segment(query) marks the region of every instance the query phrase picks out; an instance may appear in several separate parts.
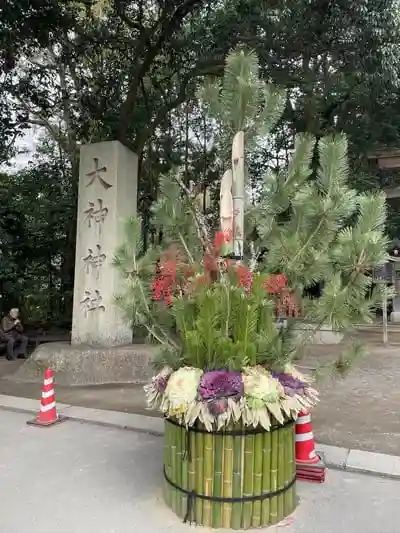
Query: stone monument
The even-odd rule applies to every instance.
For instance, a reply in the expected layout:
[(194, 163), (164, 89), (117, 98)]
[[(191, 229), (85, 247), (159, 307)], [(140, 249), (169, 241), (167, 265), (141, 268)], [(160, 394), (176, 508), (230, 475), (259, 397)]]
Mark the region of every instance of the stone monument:
[(31, 356), (10, 379), (17, 381), (42, 381), (44, 368), (50, 367), (55, 371), (58, 384), (67, 386), (76, 385), (92, 385), (110, 383), (144, 383), (152, 376), (151, 361), (157, 348), (153, 345), (132, 344), (132, 331), (130, 325), (124, 322), (114, 301), (115, 295), (120, 292), (122, 280), (118, 271), (111, 265), (115, 250), (125, 237), (123, 226), (127, 217), (136, 216), (138, 157), (118, 141), (112, 141), (81, 146), (78, 206), (74, 298), (71, 343), (54, 342), (40, 345)]
[(114, 296), (119, 290), (121, 281), (119, 274), (112, 264), (114, 252), (124, 238), (123, 223), (129, 217), (136, 215), (137, 199), (137, 176), (138, 164), (137, 155), (117, 141), (104, 142), (82, 146), (80, 152), (80, 169), (77, 228), (74, 294), (72, 333), (72, 345), (89, 344), (93, 346), (114, 346), (132, 343), (132, 331), (129, 325), (124, 323), (114, 303)]

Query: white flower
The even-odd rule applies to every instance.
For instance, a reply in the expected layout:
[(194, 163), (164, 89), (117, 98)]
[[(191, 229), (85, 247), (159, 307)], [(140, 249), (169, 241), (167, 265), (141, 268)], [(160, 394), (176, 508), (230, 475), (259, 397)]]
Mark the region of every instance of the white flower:
[(169, 414), (172, 416), (182, 415), (192, 403), (196, 401), (200, 379), (203, 373), (201, 369), (190, 367), (183, 367), (174, 372), (170, 377), (164, 394), (169, 403)]
[(280, 383), (265, 369), (259, 366), (253, 367), (246, 367), (243, 372), (244, 391), (245, 393), (247, 403), (250, 408), (260, 408), (269, 403), (274, 403), (278, 402), (282, 389)]

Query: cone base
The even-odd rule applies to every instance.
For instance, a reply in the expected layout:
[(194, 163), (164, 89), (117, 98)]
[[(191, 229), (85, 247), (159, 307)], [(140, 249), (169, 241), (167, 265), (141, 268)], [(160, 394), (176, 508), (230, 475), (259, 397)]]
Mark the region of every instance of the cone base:
[(299, 467), (296, 472), (297, 478), (300, 481), (305, 481), (318, 483), (322, 483), (325, 481), (326, 469), (325, 467), (319, 468), (313, 468)]
[(298, 480), (302, 481), (306, 481), (320, 483), (324, 483), (326, 474), (326, 469), (323, 457), (317, 456), (318, 461), (314, 463), (307, 463), (296, 460), (296, 475)]
[(48, 422), (43, 422), (38, 419), (40, 418), (36, 418), (27, 422), (28, 426), (29, 425), (40, 427), (47, 427), (58, 424), (67, 420), (69, 420), (67, 416), (59, 415), (58, 414), (56, 419)]

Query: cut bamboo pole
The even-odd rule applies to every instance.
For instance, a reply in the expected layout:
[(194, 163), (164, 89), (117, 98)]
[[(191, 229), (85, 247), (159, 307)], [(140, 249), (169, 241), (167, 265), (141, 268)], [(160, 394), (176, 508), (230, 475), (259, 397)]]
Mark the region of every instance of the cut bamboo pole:
[[(270, 482), (270, 491), (273, 492), (277, 490), (278, 486), (277, 472), (278, 470), (278, 440), (279, 430), (275, 430), (271, 432), (271, 459)], [(275, 524), (277, 521), (278, 510), (277, 503), (277, 496), (270, 498), (270, 524)]]
[[(262, 493), (265, 494), (270, 492), (271, 488), (271, 480), (270, 476), (271, 470), (271, 460), (272, 432), (266, 432), (263, 436), (263, 464), (262, 487)], [(268, 497), (262, 501), (261, 508), (261, 526), (265, 526), (269, 524), (270, 520), (270, 501)]]
[[(244, 437), (244, 463), (243, 496), (246, 497), (252, 497), (254, 494), (254, 485), (253, 481), (254, 469), (254, 434), (249, 434)], [(242, 521), (242, 528), (247, 529), (251, 527), (253, 510), (253, 501), (243, 502)]]
[(232, 144), (232, 185), (233, 207), (233, 220), (234, 252), (235, 256), (242, 258), (243, 256), (244, 240), (244, 184), (245, 172), (244, 149), (244, 131), (239, 131), (234, 136)]
[[(213, 496), (220, 499), (223, 495), (223, 470), (224, 438), (222, 434), (220, 435), (214, 435), (214, 471), (213, 492)], [(218, 528), (222, 527), (222, 503), (218, 502), (212, 502), (212, 528)]]
[[(207, 432), (204, 436), (204, 496), (213, 496), (213, 471), (214, 467), (213, 463), (214, 435)], [(212, 521), (212, 506), (210, 500), (203, 500), (203, 512), (202, 525), (205, 527), (211, 527)]]
[[(204, 494), (203, 490), (204, 488), (204, 473), (203, 469), (204, 463), (203, 453), (204, 435), (203, 433), (196, 433), (196, 489), (196, 493), (200, 494)], [(203, 502), (200, 498), (196, 498), (196, 523), (200, 526), (202, 523), (203, 509)]]
[[(178, 428), (174, 425), (171, 424), (171, 475), (170, 480), (176, 484), (177, 480), (177, 446)], [(177, 490), (171, 487), (171, 491), (172, 495), (171, 500), (171, 506), (172, 510), (176, 513), (178, 512), (178, 497)]]
[[(223, 440), (224, 451), (223, 476), (223, 494), (224, 498), (232, 498), (233, 488), (232, 480), (233, 478), (233, 455), (234, 437), (229, 435), (224, 435)], [(223, 526), (226, 530), (231, 528), (232, 504), (228, 503), (223, 503)], [(227, 432), (232, 431), (233, 427), (231, 423), (227, 428)]]
[(189, 439), (189, 445), (190, 447), (188, 451), (189, 457), (190, 459), (188, 463), (188, 482), (189, 490), (192, 491), (196, 489), (196, 441), (197, 443), (196, 433), (192, 432), (191, 431)]
[[(188, 459), (189, 451), (186, 447), (188, 444), (187, 434), (187, 430), (183, 427), (181, 429), (181, 448), (182, 452), (181, 471), (181, 486), (183, 490), (188, 490), (189, 486), (189, 463)], [(185, 517), (187, 506), (187, 494), (181, 492), (181, 518)]]
[(227, 255), (233, 252), (233, 214), (234, 210), (233, 208), (232, 187), (233, 181), (232, 174), (232, 170), (228, 169), (224, 174), (221, 180), (220, 191), (220, 223), (221, 231), (227, 236), (232, 236), (223, 246), (222, 255)]
[[(293, 479), (296, 473), (295, 452), (295, 426), (293, 423), (290, 427), (290, 444), (288, 447), (289, 452), (289, 456), (288, 460), (289, 464), (290, 477), (289, 482)], [(296, 497), (296, 486), (295, 484), (288, 490), (288, 510), (289, 508), (288, 514), (292, 513), (295, 508), (297, 504)]]
[[(291, 482), (293, 478), (295, 473), (293, 467), (297, 467), (294, 464), (293, 448), (294, 450), (293, 424), (287, 427), (287, 439), (285, 451), (286, 455), (285, 466), (286, 475), (285, 473), (285, 485), (287, 485)], [(295, 485), (285, 492), (285, 516), (287, 516), (293, 512), (295, 506), (293, 496), (295, 492)]]
[[(254, 495), (260, 495), (262, 492), (263, 462), (263, 451), (264, 437), (263, 433), (259, 433), (254, 436), (254, 480), (253, 485)], [(260, 527), (261, 523), (261, 507), (262, 503), (261, 500), (255, 500), (253, 504), (252, 521), (252, 527)]]
[[(183, 455), (182, 442), (182, 428), (179, 426), (175, 426), (176, 432), (176, 474), (175, 483), (178, 487), (182, 487), (182, 459)], [(182, 511), (181, 513), (182, 505), (182, 492), (176, 489), (176, 514), (180, 517), (182, 517)]]
[[(171, 424), (165, 419), (164, 426), (164, 467), (166, 475), (170, 480), (171, 472), (171, 459), (170, 430)], [(164, 479), (164, 498), (167, 505), (171, 508), (171, 487), (169, 483)]]
[[(243, 482), (242, 475), (244, 448), (244, 440), (242, 436), (234, 436), (233, 453), (233, 464), (232, 487), (232, 498), (242, 498), (242, 484)], [(238, 502), (232, 504), (231, 529), (240, 529), (242, 520), (242, 503)], [(235, 429), (240, 429), (242, 424), (238, 424)]]
[[(284, 487), (285, 479), (285, 449), (287, 433), (286, 428), (281, 429), (276, 431), (278, 443), (277, 473), (277, 488), (278, 490)], [(281, 493), (276, 497), (277, 505), (277, 522), (281, 521), (284, 517), (284, 502), (285, 494)]]

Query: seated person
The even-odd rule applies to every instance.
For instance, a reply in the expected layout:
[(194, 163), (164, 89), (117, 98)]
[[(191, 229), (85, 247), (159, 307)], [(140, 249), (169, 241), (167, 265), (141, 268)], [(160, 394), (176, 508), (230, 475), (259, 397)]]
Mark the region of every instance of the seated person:
[(2, 319), (0, 335), (0, 341), (7, 343), (7, 360), (15, 360), (18, 356), (26, 358), (26, 354), (28, 342), (28, 338), (22, 334), (23, 330), (22, 324), (19, 318), (19, 308), (12, 308), (8, 315)]

